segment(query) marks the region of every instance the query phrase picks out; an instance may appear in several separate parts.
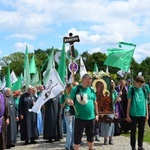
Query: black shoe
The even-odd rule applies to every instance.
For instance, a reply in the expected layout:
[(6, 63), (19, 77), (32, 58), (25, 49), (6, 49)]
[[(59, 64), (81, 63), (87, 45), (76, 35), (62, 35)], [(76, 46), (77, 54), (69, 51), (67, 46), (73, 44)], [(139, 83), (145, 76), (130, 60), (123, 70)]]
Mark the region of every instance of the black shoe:
[(27, 145), (30, 143), (27, 141), (26, 140), (24, 144)]
[(31, 140), (30, 144), (31, 143), (32, 144), (36, 144), (37, 142), (35, 140)]
[(104, 140), (104, 145), (108, 145), (108, 141), (106, 140)]
[(146, 150), (142, 147), (138, 147), (138, 150)]
[(95, 136), (95, 141), (100, 141), (100, 139), (98, 135)]
[(55, 141), (60, 141), (60, 139), (55, 139)]
[(7, 144), (6, 149), (10, 149), (11, 147), (12, 146), (8, 145)]
[(48, 140), (50, 141), (48, 142), (53, 143), (53, 140), (51, 139)]
[(109, 141), (110, 146), (111, 145), (113, 145), (113, 140), (111, 138)]
[(74, 150), (74, 147), (72, 146), (71, 145), (70, 150)]

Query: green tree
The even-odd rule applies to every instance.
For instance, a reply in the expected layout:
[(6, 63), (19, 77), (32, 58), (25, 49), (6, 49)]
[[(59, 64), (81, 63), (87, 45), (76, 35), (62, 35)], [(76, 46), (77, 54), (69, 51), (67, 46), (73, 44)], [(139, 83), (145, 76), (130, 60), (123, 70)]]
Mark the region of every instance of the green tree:
[(139, 72), (142, 72), (142, 74), (144, 77), (147, 83), (150, 79), (150, 57), (147, 57), (146, 59), (142, 61), (139, 68)]

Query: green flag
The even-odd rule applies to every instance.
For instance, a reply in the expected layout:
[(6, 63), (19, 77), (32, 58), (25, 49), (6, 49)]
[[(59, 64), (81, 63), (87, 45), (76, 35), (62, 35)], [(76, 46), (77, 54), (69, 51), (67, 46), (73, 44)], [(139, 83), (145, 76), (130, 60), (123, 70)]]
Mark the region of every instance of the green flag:
[(94, 64), (94, 68), (93, 72), (99, 72), (98, 69), (97, 63)]
[(8, 64), (7, 72), (6, 81), (6, 87), (11, 88), (11, 84), (10, 75), (10, 64)]
[(46, 85), (49, 79), (50, 72), (51, 70), (54, 66), (54, 50), (53, 47), (49, 57), (49, 61), (46, 69), (44, 73), (43, 74), (43, 81), (44, 85)]
[(31, 84), (32, 86), (36, 86), (39, 82), (39, 77), (38, 70), (34, 76), (33, 76)]
[(127, 72), (128, 72), (130, 65), (134, 52), (135, 48), (135, 45), (130, 43), (121, 42), (118, 44), (123, 44), (129, 46), (133, 46), (134, 48), (132, 49), (128, 49), (112, 48), (108, 49), (108, 54), (107, 58), (104, 63), (106, 66), (110, 66), (119, 68), (124, 71)]
[(37, 70), (35, 62), (35, 56), (33, 55), (30, 61), (30, 65), (29, 63), (30, 69), (30, 74), (34, 74), (38, 71)]
[(17, 91), (15, 90), (20, 90), (22, 86), (22, 82), (21, 84), (22, 79), (20, 78), (22, 78), (21, 75), (17, 78), (19, 79), (12, 85), (12, 92)]
[(58, 69), (58, 73), (63, 83), (67, 82), (66, 81), (66, 54), (65, 49), (65, 45), (64, 42), (62, 47), (60, 59)]
[(122, 42), (118, 42), (119, 47), (122, 48), (122, 45), (129, 46), (133, 46), (135, 50), (136, 45), (132, 43)]
[(27, 90), (28, 86), (29, 87), (31, 79), (30, 78), (30, 70), (29, 63), (28, 52), (28, 48), (26, 45), (26, 50), (24, 60), (24, 82)]

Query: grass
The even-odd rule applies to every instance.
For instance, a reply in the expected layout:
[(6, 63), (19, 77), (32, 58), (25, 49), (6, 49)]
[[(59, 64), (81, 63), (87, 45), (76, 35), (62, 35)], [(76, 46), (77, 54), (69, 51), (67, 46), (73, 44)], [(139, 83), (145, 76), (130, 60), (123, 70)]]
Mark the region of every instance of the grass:
[[(146, 123), (144, 135), (144, 140), (142, 141), (149, 143), (150, 145), (150, 126), (149, 128), (147, 121)], [(121, 135), (126, 137), (130, 137), (130, 133), (126, 134), (121, 134)], [(138, 133), (138, 132), (139, 131), (135, 132)]]

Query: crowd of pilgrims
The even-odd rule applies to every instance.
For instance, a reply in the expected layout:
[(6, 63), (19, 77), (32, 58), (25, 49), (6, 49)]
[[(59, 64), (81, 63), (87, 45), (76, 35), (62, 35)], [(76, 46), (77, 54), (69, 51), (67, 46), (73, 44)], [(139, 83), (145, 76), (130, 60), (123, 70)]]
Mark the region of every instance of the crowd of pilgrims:
[[(0, 150), (2, 150), (6, 148), (10, 148), (16, 146), (18, 137), (25, 144), (34, 144), (38, 142), (39, 136), (42, 136), (45, 142), (52, 142), (59, 141), (63, 138), (63, 134), (66, 134), (66, 143), (64, 148), (69, 149), (73, 149), (73, 131), (74, 123), (72, 119), (72, 124), (68, 124), (68, 119), (69, 118), (65, 117), (66, 109), (70, 106), (64, 103), (64, 97), (69, 96), (72, 86), (71, 84), (67, 84), (64, 92), (60, 93), (59, 95), (54, 98), (47, 101), (42, 107), (40, 113), (29, 112), (29, 108), (30, 110), (44, 89), (42, 85), (35, 87), (30, 86), (26, 91), (24, 87), (21, 91), (11, 92), (11, 89), (7, 87), (1, 91), (0, 96), (1, 102), (0, 106), (4, 102), (4, 108), (0, 108), (0, 125), (4, 125), (3, 126), (0, 131)], [(105, 145), (109, 144), (113, 144), (113, 139), (112, 141), (113, 136), (118, 135), (122, 133), (128, 133), (130, 129), (130, 124), (125, 120), (115, 123), (117, 124), (112, 123), (108, 125), (108, 123), (97, 122), (95, 126), (95, 140), (100, 142), (100, 136), (104, 137), (104, 143)], [(127, 102), (127, 92), (131, 85), (131, 80), (126, 81), (122, 79), (118, 84), (113, 90), (117, 92), (118, 95), (120, 95), (120, 99), (117, 100), (114, 105), (114, 113), (117, 118), (126, 118)], [(107, 138), (109, 138), (109, 143), (107, 143)], [(111, 81), (114, 86), (114, 81)], [(5, 112), (2, 111), (5, 110)], [(72, 139), (72, 141), (69, 140)], [(86, 130), (85, 133), (86, 135)]]

